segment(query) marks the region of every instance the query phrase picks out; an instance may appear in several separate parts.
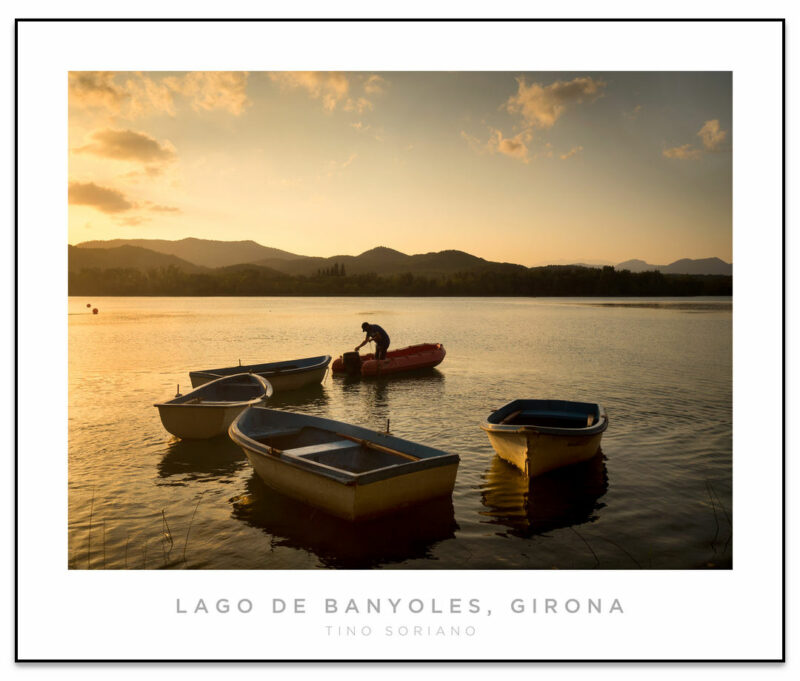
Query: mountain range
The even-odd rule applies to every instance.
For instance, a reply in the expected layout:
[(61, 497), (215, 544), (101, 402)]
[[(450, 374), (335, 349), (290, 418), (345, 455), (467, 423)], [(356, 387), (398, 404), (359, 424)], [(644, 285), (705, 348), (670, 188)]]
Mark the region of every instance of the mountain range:
[[(253, 241), (221, 241), (189, 238), (175, 241), (148, 239), (122, 239), (83, 242), (68, 248), (69, 270), (131, 268), (143, 271), (172, 265), (188, 273), (207, 272), (217, 268), (258, 268), (262, 273), (276, 276), (311, 276), (334, 267), (348, 274), (377, 273), (381, 275), (412, 274), (417, 276), (436, 277), (467, 271), (523, 272), (532, 269), (522, 265), (489, 261), (459, 250), (450, 250), (411, 255), (380, 246), (356, 255), (340, 255), (328, 257), (313, 257), (300, 255), (261, 245)], [(617, 270), (627, 269), (633, 272), (659, 270), (666, 274), (732, 274), (732, 265), (717, 258), (696, 259), (682, 259), (668, 265), (651, 265), (641, 260), (630, 260), (616, 265)], [(574, 267), (587, 267), (576, 263)]]
[(251, 240), (241, 241), (223, 241), (187, 238), (176, 241), (149, 239), (116, 239), (104, 241), (89, 241), (78, 244), (78, 248), (99, 249), (112, 249), (117, 247), (128, 246), (143, 248), (163, 254), (171, 255), (199, 266), (211, 268), (254, 262), (267, 259), (284, 260), (300, 259), (304, 257), (274, 248), (263, 246)]
[(727, 263), (716, 257), (715, 258), (693, 259), (684, 258), (667, 265), (653, 265), (637, 259), (626, 261), (615, 266), (619, 270), (627, 269), (633, 272), (651, 271), (656, 270), (666, 274), (695, 274), (732, 275), (732, 264)]

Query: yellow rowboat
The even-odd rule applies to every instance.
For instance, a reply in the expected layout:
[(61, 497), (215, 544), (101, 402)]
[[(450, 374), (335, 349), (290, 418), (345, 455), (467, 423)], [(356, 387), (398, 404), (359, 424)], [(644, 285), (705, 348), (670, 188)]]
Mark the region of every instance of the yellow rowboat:
[(590, 459), (598, 452), (603, 432), (608, 428), (608, 419), (604, 409), (599, 404), (553, 400), (521, 399), (510, 402), (490, 415), (481, 427), (487, 434), (491, 444), (499, 456), (521, 470), (531, 478), (551, 470)]
[(229, 430), (230, 438), (241, 447), (256, 472), (266, 485), (288, 496), (350, 521), (380, 516), (431, 499), (452, 495), (459, 460), (458, 456), (392, 436), (334, 420), (259, 407), (250, 407), (234, 421)]
[(156, 403), (162, 423), (166, 430), (177, 437), (185, 439), (206, 439), (226, 433), (234, 419), (244, 410), (250, 406), (263, 402), (272, 395), (272, 387), (267, 380), (255, 374), (242, 373), (223, 377), (207, 383), (184, 395), (177, 394), (174, 399), (164, 402)]

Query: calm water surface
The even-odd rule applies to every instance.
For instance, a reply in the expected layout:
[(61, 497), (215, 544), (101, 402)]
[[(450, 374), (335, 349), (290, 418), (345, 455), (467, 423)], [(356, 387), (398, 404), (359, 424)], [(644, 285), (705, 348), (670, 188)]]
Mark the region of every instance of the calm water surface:
[[(69, 298), (69, 567), (77, 569), (207, 568), (212, 569), (393, 568), (412, 569), (613, 569), (730, 568), (732, 558), (732, 312), (731, 299), (257, 298)], [(458, 454), (461, 460), (453, 496), (383, 520), (353, 526), (274, 493), (257, 478), (242, 452), (226, 436), (205, 442), (179, 441), (164, 431), (153, 403), (190, 389), (189, 370), (329, 354), (335, 357), (361, 342), (363, 320), (379, 323), (390, 333), (394, 349), (419, 342), (443, 342), (448, 356), (435, 371), (402, 378), (353, 382), (328, 374), (320, 387), (273, 397), (271, 406), (345, 421), (383, 431), (389, 418), (392, 434)], [(602, 454), (586, 464), (557, 471), (530, 482), (495, 455), (479, 423), (494, 409), (519, 396), (600, 402), (611, 420), (602, 442)], [(100, 310), (92, 316), (87, 302)]]

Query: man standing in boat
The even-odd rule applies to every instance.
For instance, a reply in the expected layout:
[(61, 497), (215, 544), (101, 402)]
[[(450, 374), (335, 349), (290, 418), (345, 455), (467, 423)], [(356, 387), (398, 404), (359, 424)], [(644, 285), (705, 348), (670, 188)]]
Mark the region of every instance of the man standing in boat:
[(390, 339), (386, 331), (380, 326), (376, 324), (371, 324), (364, 322), (361, 326), (362, 330), (366, 332), (366, 337), (364, 341), (354, 349), (356, 352), (370, 341), (376, 342), (375, 359), (378, 360), (386, 359), (386, 354), (390, 343)]

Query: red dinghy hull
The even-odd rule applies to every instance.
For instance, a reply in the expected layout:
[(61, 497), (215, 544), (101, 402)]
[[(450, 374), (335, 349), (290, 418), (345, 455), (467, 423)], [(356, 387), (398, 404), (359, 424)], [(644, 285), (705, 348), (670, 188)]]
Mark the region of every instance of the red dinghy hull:
[[(446, 354), (443, 344), (437, 343), (435, 344), (421, 344), (395, 350), (388, 350), (386, 360), (375, 360), (374, 353), (361, 356), (361, 376), (380, 376), (434, 367), (442, 362)], [(331, 368), (334, 373), (345, 373), (346, 370), (342, 356), (333, 361)]]

